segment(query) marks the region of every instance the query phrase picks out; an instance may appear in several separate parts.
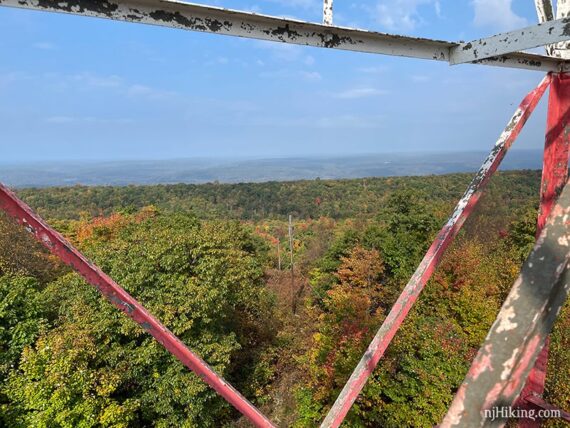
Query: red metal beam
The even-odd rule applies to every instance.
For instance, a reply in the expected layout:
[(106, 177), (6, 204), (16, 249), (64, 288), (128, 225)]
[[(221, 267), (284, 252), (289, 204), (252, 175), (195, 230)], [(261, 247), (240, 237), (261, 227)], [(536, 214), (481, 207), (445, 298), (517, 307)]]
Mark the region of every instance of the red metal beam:
[(539, 211), (537, 238), (539, 236), (555, 203), (566, 183), (568, 175), (568, 165), (570, 138), (569, 134), (570, 112), (570, 74), (553, 74), (550, 89), (545, 144), (541, 191), (540, 212)]
[(560, 412), (560, 419), (570, 423), (570, 413), (556, 407), (550, 404), (544, 400), (540, 397), (536, 396), (529, 396), (525, 398), (527, 402), (533, 405), (537, 408), (550, 411), (556, 411)]
[[(549, 97), (546, 134), (542, 175), (539, 215), (537, 226), (537, 237), (539, 236), (551, 211), (553, 205), (560, 194), (568, 178), (569, 145), (570, 141), (569, 133), (570, 103), (570, 76), (566, 74), (554, 74), (552, 78)], [(549, 340), (547, 339), (533, 369), (521, 394), (518, 406), (522, 408), (530, 408), (525, 402), (527, 397), (540, 396), (544, 393), (549, 347)], [(538, 428), (541, 420), (522, 419), (519, 423), (520, 428)]]
[(517, 416), (515, 412), (500, 415), (500, 419), (496, 419), (498, 409), (511, 409), (517, 399), (553, 325), (568, 296), (570, 288), (570, 186), (567, 184), (550, 215), (533, 250), (525, 262), (520, 273), (456, 395), (440, 428), (463, 427), (504, 426), (509, 417)]
[(339, 427), (370, 376), (405, 318), (438, 265), (445, 251), (455, 237), (466, 220), (473, 210), (490, 178), (496, 170), (510, 147), (517, 137), (550, 83), (550, 77), (548, 74), (537, 87), (526, 96), (498, 140), (492, 151), (471, 183), (446, 224), (441, 230), (417, 269), (389, 313), (345, 386), (320, 427)]
[(116, 307), (140, 325), (145, 331), (151, 335), (182, 363), (196, 374), (239, 411), (257, 427), (275, 427), (270, 421), (244, 397), (219, 375), (204, 361), (187, 347), (171, 332), (155, 318), (120, 286), (91, 262), (69, 243), (56, 231), (49, 226), (22, 201), (6, 187), (0, 184), (0, 209), (18, 221), (55, 255), (81, 275), (90, 284), (97, 288), (100, 293)]

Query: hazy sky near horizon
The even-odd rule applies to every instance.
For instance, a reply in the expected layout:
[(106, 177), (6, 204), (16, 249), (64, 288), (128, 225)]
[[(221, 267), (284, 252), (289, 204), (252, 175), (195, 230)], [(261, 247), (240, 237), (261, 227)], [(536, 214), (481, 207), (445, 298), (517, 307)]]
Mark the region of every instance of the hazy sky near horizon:
[[(82, 17), (0, 8), (0, 157), (2, 161), (100, 159), (158, 159), (223, 156), (258, 157), (424, 151), (489, 150), (525, 94), (541, 80), (542, 73), (468, 65), (451, 67), (443, 63), (272, 43)], [(335, 24), (339, 25), (450, 40), (468, 40), (536, 23), (533, 1), (523, 0), (335, 0)], [(201, 3), (320, 22), (322, 0), (210, 0)], [(544, 141), (545, 105), (543, 101), (516, 144), (521, 148), (540, 148)]]

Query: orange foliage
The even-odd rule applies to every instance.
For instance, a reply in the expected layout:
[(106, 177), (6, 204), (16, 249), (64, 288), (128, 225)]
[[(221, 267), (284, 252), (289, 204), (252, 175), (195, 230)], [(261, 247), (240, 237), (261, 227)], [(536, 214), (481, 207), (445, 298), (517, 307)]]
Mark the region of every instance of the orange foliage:
[(353, 249), (348, 257), (341, 257), (341, 265), (338, 269), (335, 275), (339, 280), (342, 285), (346, 285), (354, 287), (365, 288), (369, 288), (376, 284), (379, 278), (384, 272), (384, 266), (379, 253), (376, 249), (368, 250), (356, 245)]
[(126, 215), (119, 213), (114, 213), (107, 217), (102, 216), (89, 220), (81, 220), (77, 226), (75, 237), (78, 243), (82, 243), (96, 236), (99, 238), (111, 239), (115, 237), (120, 230), (130, 223), (139, 223), (156, 215), (157, 211), (155, 207), (150, 206), (142, 208), (136, 215)]

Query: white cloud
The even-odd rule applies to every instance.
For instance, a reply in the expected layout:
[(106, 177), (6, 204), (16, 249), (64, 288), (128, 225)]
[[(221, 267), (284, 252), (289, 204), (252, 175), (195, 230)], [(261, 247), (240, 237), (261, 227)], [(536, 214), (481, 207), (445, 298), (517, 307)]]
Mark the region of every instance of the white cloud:
[(441, 4), (439, 0), (437, 0), (434, 2), (434, 6), (435, 12), (438, 18), (440, 18), (442, 17)]
[(306, 55), (303, 61), (305, 65), (310, 66), (314, 65), (316, 61), (315, 60), (311, 55)]
[(315, 58), (311, 55), (305, 54), (306, 50), (302, 46), (293, 44), (265, 41), (256, 41), (256, 47), (269, 52), (271, 60), (278, 62), (289, 62), (291, 63), (296, 62), (308, 66), (312, 66), (316, 64)]
[(333, 98), (344, 99), (356, 99), (372, 97), (384, 95), (388, 92), (374, 88), (366, 87), (363, 88), (356, 88), (333, 94)]
[(356, 70), (359, 72), (369, 74), (378, 74), (386, 72), (388, 69), (388, 67), (380, 65), (380, 66), (361, 67)]
[(132, 97), (143, 97), (152, 99), (157, 100), (161, 99), (161, 100), (177, 98), (176, 97), (178, 94), (175, 92), (162, 90), (139, 84), (132, 84), (127, 89), (127, 94)]
[(76, 120), (72, 117), (66, 116), (53, 116), (45, 119), (46, 124), (47, 123), (54, 124), (65, 124), (74, 122)]
[(375, 129), (385, 127), (385, 116), (379, 115), (364, 115), (340, 114), (340, 115), (305, 117), (281, 117), (251, 115), (246, 119), (250, 124), (255, 126), (272, 127), (298, 128), (300, 127), (310, 129)]
[(118, 76), (114, 75), (106, 76), (102, 76), (90, 73), (83, 73), (77, 74), (72, 76), (72, 80), (78, 82), (87, 86), (93, 87), (104, 88), (119, 87), (123, 84), (123, 80)]
[(328, 117), (321, 117), (315, 121), (315, 126), (318, 128), (330, 129), (337, 128), (370, 129), (380, 128), (384, 126), (384, 121), (382, 116), (371, 116), (349, 115), (338, 115), (340, 116)]
[(52, 116), (47, 118), (43, 121), (49, 124), (62, 125), (78, 123), (81, 124), (102, 124), (106, 125), (111, 124), (130, 124), (135, 122), (131, 119), (119, 118), (99, 118), (90, 116), (86, 117), (74, 116)]
[(268, 0), (269, 2), (278, 4), (285, 7), (300, 9), (318, 9), (322, 8), (322, 0)]
[(374, 12), (378, 23), (388, 30), (404, 32), (413, 30), (424, 21), (418, 10), (422, 6), (430, 5), (434, 7), (435, 14), (441, 17), (441, 5), (439, 0), (380, 0), (377, 4)]
[(262, 78), (269, 79), (292, 79), (299, 78), (306, 81), (318, 81), (322, 80), (321, 74), (315, 71), (298, 71), (283, 69), (279, 70), (262, 72), (258, 75)]
[(7, 86), (16, 82), (33, 79), (30, 75), (20, 72), (9, 72), (5, 73), (0, 73), (0, 88), (4, 87), (2, 86)]
[(518, 16), (512, 9), (512, 0), (472, 0), (472, 4), (474, 8), (474, 25), (481, 27), (490, 27), (498, 31), (506, 31), (527, 26), (528, 26), (528, 22), (526, 18)]
[(304, 80), (311, 81), (318, 81), (322, 80), (322, 78), (321, 74), (315, 71), (308, 72), (306, 71), (302, 71), (301, 70), (300, 75)]
[(213, 66), (226, 65), (230, 63), (230, 61), (227, 57), (221, 56), (218, 57), (212, 60), (210, 60), (206, 62), (205, 63), (206, 66)]
[(32, 45), (34, 48), (42, 50), (56, 50), (57, 48), (55, 45), (49, 42), (37, 42)]
[(416, 83), (424, 83), (430, 80), (431, 80), (430, 76), (424, 75), (412, 75), (411, 78), (412, 81)]
[(250, 6), (249, 6), (242, 10), (252, 13), (257, 13), (257, 14), (261, 13), (261, 9), (259, 5), (255, 4)]

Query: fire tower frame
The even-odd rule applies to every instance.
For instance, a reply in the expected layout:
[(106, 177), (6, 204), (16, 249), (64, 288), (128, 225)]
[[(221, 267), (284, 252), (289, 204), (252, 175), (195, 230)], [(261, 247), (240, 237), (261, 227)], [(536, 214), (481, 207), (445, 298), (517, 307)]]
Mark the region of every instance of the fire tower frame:
[[(333, 26), (333, 0), (323, 0), (323, 23), (314, 23), (168, 0), (0, 0), (0, 6), (64, 13), (293, 44), (448, 62), (452, 65), (465, 63), (531, 70), (547, 73), (539, 85), (525, 97), (429, 250), (389, 313), (322, 424), (322, 428), (339, 427), (402, 323), (441, 260), (445, 251), (475, 207), (484, 189), (535, 108), (546, 89), (550, 87), (536, 246), (530, 254), (442, 422), (440, 427), (468, 427), (498, 425), (484, 418), (482, 411), (497, 406), (515, 405), (523, 408), (554, 409), (542, 399), (548, 355), (548, 335), (570, 291), (570, 187), (568, 183), (568, 167), (570, 135), (570, 0), (558, 0), (555, 16), (552, 0), (535, 0), (539, 23), (533, 26), (469, 42), (451, 42)], [(273, 423), (155, 318), (138, 302), (48, 225), (11, 191), (0, 183), (0, 209), (20, 223), (53, 253), (82, 276), (116, 307), (136, 322), (181, 362), (205, 381), (257, 427), (274, 427)], [(540, 421), (520, 420), (519, 427), (537, 427)], [(547, 55), (532, 54), (523, 51), (543, 46)], [(570, 422), (570, 414), (562, 411), (562, 417)]]

